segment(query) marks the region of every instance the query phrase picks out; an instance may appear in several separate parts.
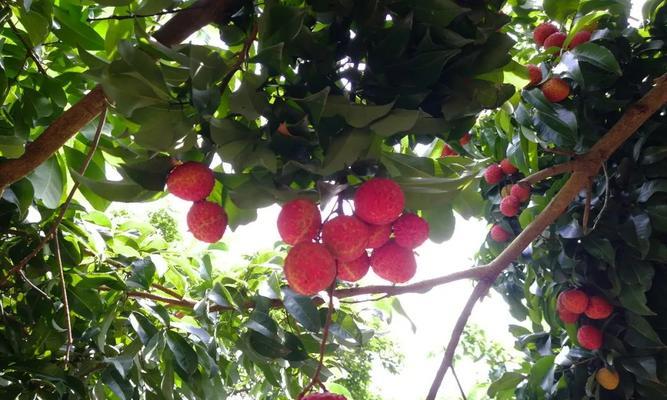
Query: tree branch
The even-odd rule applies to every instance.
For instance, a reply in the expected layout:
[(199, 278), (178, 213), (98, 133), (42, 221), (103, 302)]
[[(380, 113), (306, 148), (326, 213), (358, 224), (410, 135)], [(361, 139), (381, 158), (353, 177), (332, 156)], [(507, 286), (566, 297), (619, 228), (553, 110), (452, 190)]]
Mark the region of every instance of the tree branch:
[(253, 26), (252, 30), (246, 39), (243, 46), (242, 50), (238, 53), (237, 58), (235, 62), (230, 69), (225, 75), (222, 80), (221, 86), (221, 90), (225, 91), (234, 75), (241, 67), (246, 59), (253, 42), (256, 40), (258, 32), (258, 25), (256, 22)]
[(58, 240), (57, 231), (54, 237), (55, 239), (55, 253), (56, 261), (59, 271), (60, 280), (62, 296), (62, 301), (64, 309), (67, 332), (67, 339), (65, 359), (65, 369), (67, 369), (70, 359), (70, 355), (73, 344), (73, 338), (71, 318), (68, 298), (64, 272), (61, 255), (59, 239)]
[(165, 15), (170, 14), (176, 14), (184, 11), (193, 9), (195, 7), (188, 7), (190, 8), (185, 8), (166, 10), (158, 12), (151, 14), (140, 14), (118, 15), (113, 15), (105, 17), (101, 17), (89, 18), (87, 20), (88, 22), (108, 20), (122, 20), (138, 18), (148, 18), (152, 17)]
[(574, 171), (577, 165), (577, 161), (573, 160), (565, 163), (555, 165), (541, 170), (520, 180), (519, 183), (526, 183), (530, 185), (540, 182), (550, 177), (566, 173), (570, 173)]

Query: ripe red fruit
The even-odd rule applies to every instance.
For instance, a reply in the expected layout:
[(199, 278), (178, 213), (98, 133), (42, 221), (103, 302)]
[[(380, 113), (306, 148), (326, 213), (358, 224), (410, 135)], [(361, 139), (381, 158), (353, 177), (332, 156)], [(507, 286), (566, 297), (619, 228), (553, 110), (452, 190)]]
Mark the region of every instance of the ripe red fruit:
[(486, 182), (491, 185), (494, 185), (500, 182), (504, 177), (504, 173), (500, 165), (496, 164), (492, 164), (487, 167), (484, 173), (484, 177)]
[(451, 145), (445, 144), (442, 150), (440, 158), (441, 157), (453, 156), (457, 156), (460, 154), (455, 150), (450, 146)]
[(529, 75), (530, 82), (526, 85), (529, 86), (535, 86), (539, 84), (542, 80), (542, 74), (541, 70), (538, 66), (534, 65), (530, 64), (532, 65), (527, 65), (527, 68)]
[(554, 103), (559, 102), (567, 98), (570, 92), (570, 88), (568, 84), (563, 80), (559, 78), (555, 77), (548, 80), (542, 85), (541, 89), (544, 95), (549, 101)]
[(409, 249), (413, 249), (421, 245), (428, 239), (429, 231), (429, 223), (414, 213), (405, 213), (393, 223), (393, 230), (396, 243), (401, 246)]
[(578, 319), (580, 314), (578, 314), (572, 313), (564, 309), (560, 309), (559, 311), (558, 309), (558, 314), (561, 321), (565, 323), (570, 324), (576, 323)]
[(351, 261), (361, 256), (365, 251), (368, 240), (369, 234), (367, 225), (355, 216), (340, 215), (325, 223), (322, 228), (322, 241), (336, 258), (342, 261)]
[(344, 396), (327, 392), (323, 392), (325, 393), (316, 393), (308, 395), (303, 397), (302, 400), (348, 400)]
[(334, 280), (336, 275), (335, 259), (324, 245), (318, 243), (306, 242), (300, 242), (290, 249), (285, 259), (284, 268), (285, 275), (289, 285), (295, 292), (308, 296), (312, 295), (329, 287)]
[(321, 226), (321, 215), (315, 203), (306, 199), (295, 199), (284, 204), (279, 214), (277, 221), (277, 225), (279, 233), (283, 241), (288, 244), (293, 245), (303, 241), (312, 241), (316, 236)]
[(459, 140), (459, 142), (461, 146), (464, 146), (470, 142), (471, 138), (471, 136), (469, 132), (466, 132)]
[(509, 241), (512, 236), (512, 234), (511, 233), (506, 231), (502, 226), (498, 225), (493, 225), (493, 226), (490, 231), (490, 235), (493, 240), (500, 243)]
[(209, 243), (215, 243), (221, 239), (227, 227), (227, 215), (223, 207), (215, 203), (207, 201), (200, 201), (193, 204), (187, 214), (187, 224), (190, 231), (197, 240)]
[(399, 246), (395, 241), (391, 240), (381, 247), (377, 249), (373, 250), (371, 257), (371, 266), (374, 272), (382, 278), (393, 283), (402, 283), (411, 279), (416, 274), (416, 260), (412, 250)]
[(602, 345), (603, 341), (603, 334), (597, 327), (590, 325), (584, 325), (579, 328), (577, 334), (577, 338), (581, 346), (586, 349), (591, 350), (595, 350), (599, 349)]
[(545, 49), (554, 48), (561, 48), (563, 44), (567, 37), (568, 36), (561, 32), (555, 32), (546, 38), (543, 44)]
[(512, 163), (511, 163), (509, 159), (506, 158), (501, 161), (500, 166), (503, 171), (506, 175), (511, 175), (519, 171), (518, 170)]
[(510, 190), (510, 194), (518, 198), (521, 203), (525, 202), (530, 198), (531, 192), (531, 187), (526, 184), (518, 183), (514, 185), (513, 184)]
[(613, 306), (604, 298), (599, 296), (591, 296), (589, 300), (588, 305), (585, 311), (585, 315), (590, 318), (596, 320), (608, 318), (612, 314), (613, 310)]
[(166, 185), (170, 193), (182, 199), (190, 201), (197, 201), (205, 199), (211, 192), (215, 183), (215, 178), (212, 170), (202, 163), (194, 162), (187, 162), (173, 168), (167, 178)]
[(385, 244), (390, 238), (392, 232), (392, 228), (391, 224), (379, 225), (375, 225), (367, 224), (369, 235), (367, 244), (367, 248), (373, 249), (378, 248)]
[(370, 267), (370, 259), (367, 253), (365, 251), (360, 258), (350, 261), (337, 261), (337, 277), (343, 281), (354, 282), (358, 281), (366, 275)]
[(587, 307), (589, 302), (589, 298), (587, 294), (580, 290), (576, 289), (571, 289), (565, 291), (560, 294), (558, 298), (558, 302), (562, 305), (563, 308), (572, 313), (579, 314), (584, 313)]
[(510, 195), (501, 200), (500, 206), (500, 210), (503, 215), (507, 217), (512, 217), (516, 216), (519, 212), (521, 203), (519, 199), (516, 196)]
[(364, 221), (370, 224), (380, 225), (389, 224), (398, 218), (404, 209), (405, 203), (405, 198), (402, 189), (397, 183), (390, 179), (384, 178), (374, 178), (360, 185), (354, 196), (355, 214)]
[(533, 34), (533, 38), (535, 42), (538, 46), (542, 46), (547, 37), (548, 37), (554, 33), (558, 32), (558, 28), (554, 25), (550, 23), (542, 23), (534, 29)]
[(587, 31), (584, 30), (577, 33), (573, 36), (568, 46), (569, 49), (573, 49), (579, 45), (585, 43), (589, 41), (591, 37), (591, 32)]

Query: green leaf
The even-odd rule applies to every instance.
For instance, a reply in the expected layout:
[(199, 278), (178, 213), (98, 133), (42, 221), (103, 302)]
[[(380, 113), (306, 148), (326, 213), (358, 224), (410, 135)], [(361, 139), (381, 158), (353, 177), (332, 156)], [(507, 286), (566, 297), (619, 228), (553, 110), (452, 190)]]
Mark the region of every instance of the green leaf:
[(657, 315), (648, 306), (646, 296), (643, 285), (636, 285), (624, 284), (618, 297), (620, 302), (623, 307), (639, 315), (648, 316)]
[(564, 22), (568, 17), (576, 12), (578, 8), (579, 4), (579, 0), (544, 0), (543, 5), (544, 10), (547, 15), (552, 19), (557, 21)]
[(34, 190), (32, 185), (28, 179), (21, 179), (13, 184), (2, 192), (1, 198), (15, 205), (19, 213), (19, 219), (23, 220), (27, 215), (29, 207), (32, 205), (34, 194)]
[(644, 183), (639, 190), (637, 201), (641, 202), (645, 202), (649, 200), (653, 195), (659, 192), (667, 192), (667, 179), (658, 179), (654, 180), (651, 180)]
[(27, 178), (31, 182), (34, 189), (35, 198), (41, 200), (46, 208), (54, 209), (58, 206), (63, 195), (65, 178), (56, 156), (52, 157), (38, 166)]
[(167, 177), (173, 166), (170, 157), (159, 155), (149, 159), (140, 161), (131, 161), (120, 165), (124, 172), (134, 181), (140, 185), (145, 189), (151, 191), (163, 191), (165, 187)]
[(88, 188), (97, 195), (110, 201), (129, 202), (139, 202), (153, 200), (164, 194), (164, 192), (152, 191), (146, 190), (141, 186), (129, 180), (119, 181), (97, 180), (93, 180), (81, 175), (75, 171), (69, 171), (75, 180), (79, 181), (81, 185)]
[(132, 267), (132, 272), (127, 282), (129, 287), (137, 287), (145, 289), (150, 289), (152, 283), (156, 275), (156, 269), (150, 258), (145, 258), (147, 259), (133, 261), (131, 265)]
[(87, 50), (104, 50), (104, 39), (86, 22), (82, 21), (79, 17), (60, 7), (55, 6), (54, 9), (54, 15), (59, 27), (53, 31), (56, 36), (71, 46), (74, 47), (80, 46)]
[(394, 102), (383, 105), (369, 105), (357, 104), (348, 102), (346, 98), (342, 96), (328, 96), (322, 115), (324, 117), (332, 117), (338, 115), (344, 118), (349, 125), (356, 128), (362, 128), (367, 126), (389, 113), (393, 107)]
[(429, 24), (440, 27), (444, 27), (448, 25), (459, 15), (469, 10), (460, 6), (452, 0), (424, 0), (416, 2), (414, 9), (415, 19), (423, 23)]
[(326, 176), (338, 171), (360, 159), (361, 155), (367, 151), (371, 144), (372, 136), (368, 131), (359, 129), (354, 129), (347, 133), (334, 139), (331, 144), (326, 150), (325, 157), (322, 164), (321, 174)]
[(436, 243), (442, 243), (450, 239), (454, 233), (455, 225), (455, 218), (452, 209), (447, 207), (440, 207), (433, 209), (429, 209), (423, 210), (422, 216), (429, 224), (429, 239)]
[(609, 49), (594, 43), (588, 42), (580, 45), (575, 48), (572, 51), (577, 59), (581, 61), (587, 62), (597, 67), (620, 76), (622, 75), (622, 71), (616, 59)]
[(397, 297), (394, 297), (391, 301), (391, 308), (402, 316), (410, 323), (413, 333), (417, 332), (417, 327), (413, 321), (404, 309), (400, 301)]
[(270, 338), (277, 338), (277, 324), (267, 313), (255, 310), (251, 314), (249, 319), (246, 323), (247, 327), (252, 330)]
[[(644, 318), (633, 313), (628, 311), (625, 315), (628, 327), (630, 331), (638, 333), (650, 342), (655, 346), (659, 346), (664, 347), (664, 344), (658, 335), (648, 321)], [(627, 341), (627, 335), (626, 338)]]
[(398, 133), (406, 132), (415, 126), (416, 123), (420, 114), (419, 110), (394, 109), (389, 114), (382, 118), (371, 124), (370, 129), (376, 134), (382, 137), (388, 137)]
[(321, 323), (317, 309), (313, 303), (313, 301), (310, 297), (299, 295), (288, 287), (284, 287), (282, 290), (284, 298), (283, 302), (285, 308), (291, 316), (295, 318), (303, 327), (312, 332), (316, 333), (320, 331)]
[(656, 360), (654, 357), (646, 356), (644, 357), (640, 357), (624, 358), (620, 360), (620, 363), (626, 370), (635, 375), (636, 378), (641, 381), (646, 380), (653, 382), (660, 383), (660, 382), (657, 376), (657, 369)]
[(611, 243), (608, 239), (604, 238), (596, 237), (590, 237), (583, 240), (583, 244), (584, 248), (588, 253), (597, 258), (604, 261), (612, 266), (616, 266), (615, 257), (615, 250)]
[(523, 374), (516, 372), (505, 372), (501, 378), (491, 383), (487, 391), (488, 395), (493, 398), (499, 393), (508, 390), (514, 391), (522, 381), (526, 378)]
[(198, 358), (196, 353), (185, 339), (176, 332), (172, 331), (167, 331), (167, 345), (171, 351), (177, 364), (184, 373), (191, 376), (197, 369), (198, 363)]

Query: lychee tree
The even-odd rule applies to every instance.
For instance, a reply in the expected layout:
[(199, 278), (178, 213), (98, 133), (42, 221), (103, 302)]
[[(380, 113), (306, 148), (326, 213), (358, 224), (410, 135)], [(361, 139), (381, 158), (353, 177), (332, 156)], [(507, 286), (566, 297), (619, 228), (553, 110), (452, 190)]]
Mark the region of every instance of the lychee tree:
[[(434, 400), (473, 307), (492, 288), (505, 297), (515, 318), (527, 323), (510, 328), (526, 357), (520, 370), (506, 372), (488, 388), (492, 398), (662, 398), (667, 396), (663, 283), (665, 256), (665, 130), (667, 6), (664, 1), (646, 0), (641, 28), (628, 27), (629, 0), (545, 0), (539, 9), (530, 1), (397, 0), (381, 1), (108, 0), (92, 2), (38, 0), (0, 4), (2, 123), (0, 138), (0, 318), (0, 394), (8, 398), (224, 398), (234, 395), (255, 398), (340, 398), (328, 391), (350, 396), (335, 380), (343, 351), (365, 345), (374, 332), (365, 315), (369, 306), (384, 315), (402, 311), (396, 295), (421, 292), (456, 280), (471, 279), (476, 285), (455, 326), (430, 390), (418, 389)], [(489, 220), (489, 234), (474, 267), (423, 282), (409, 282), (418, 267), (413, 250), (427, 238), (442, 243), (453, 234), (455, 214)], [(212, 244), (202, 253), (192, 254), (162, 237), (153, 226), (129, 220), (119, 224), (104, 213), (112, 202), (151, 201), (170, 194), (192, 202), (186, 221), (193, 237)], [(274, 234), (283, 241), (274, 251), (253, 255), (240, 269), (215, 269), (226, 231), (255, 221), (258, 208), (277, 203), (283, 207)], [(371, 270), (389, 284), (368, 286), (354, 283)]]

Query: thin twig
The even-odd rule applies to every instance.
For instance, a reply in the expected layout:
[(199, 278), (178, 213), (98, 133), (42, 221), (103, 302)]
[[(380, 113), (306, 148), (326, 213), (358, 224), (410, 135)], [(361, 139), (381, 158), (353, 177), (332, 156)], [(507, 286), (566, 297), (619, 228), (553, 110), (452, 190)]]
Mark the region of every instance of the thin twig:
[(382, 300), (392, 296), (389, 294), (384, 294), (383, 296), (366, 299), (349, 301), (341, 300), (340, 303), (347, 304), (357, 304), (369, 302), (374, 302)]
[(555, 165), (551, 167), (543, 169), (535, 173), (524, 178), (519, 182), (528, 184), (532, 185), (548, 178), (554, 176), (574, 171), (577, 166), (576, 160), (575, 160), (564, 163)]
[(19, 31), (16, 26), (11, 20), (11, 18), (7, 18), (7, 21), (11, 29), (14, 33), (19, 39), (25, 48), (26, 48), (27, 54), (35, 63), (37, 68), (42, 75), (47, 75), (46, 71), (39, 60), (37, 56), (34, 52), (33, 46), (30, 44), (29, 39), (24, 38)]
[(171, 289), (159, 284), (154, 283), (152, 286), (159, 290), (172, 296), (176, 298), (181, 299), (184, 297), (177, 292)]
[(463, 388), (457, 375), (454, 368), (454, 365), (451, 366), (452, 373), (454, 377), (461, 395), (463, 400), (467, 400), (467, 398)]
[(609, 182), (609, 177), (607, 168), (605, 163), (603, 162), (602, 167), (605, 177), (605, 197), (604, 202), (602, 207), (598, 213), (590, 230), (590, 233), (596, 229), (599, 222), (607, 207), (610, 195)]
[(22, 270), (19, 273), (20, 277), (31, 287), (44, 297), (50, 300), (50, 296), (43, 291), (28, 278)]
[(234, 75), (242, 66), (248, 55), (250, 48), (257, 37), (259, 27), (257, 23), (255, 23), (250, 34), (249, 34), (244, 43), (242, 50), (237, 54), (237, 58), (233, 65), (231, 66), (229, 71), (225, 75), (222, 80), (221, 87), (223, 91), (226, 90), (230, 82)]
[(186, 10), (190, 10), (203, 7), (189, 7), (187, 8), (183, 8), (161, 11), (156, 13), (150, 14), (140, 14), (118, 15), (113, 15), (105, 17), (98, 17), (88, 18), (87, 21), (91, 22), (95, 21), (112, 20), (122, 20), (138, 18), (147, 18), (171, 14), (176, 14)]
[(591, 208), (592, 196), (592, 180), (589, 181), (586, 187), (586, 193), (583, 218), (582, 224), (583, 228), (583, 234), (588, 236), (589, 230), (589, 224)]
[(65, 359), (65, 369), (67, 369), (69, 363), (71, 350), (73, 345), (73, 339), (71, 318), (68, 298), (61, 253), (57, 229), (54, 236), (55, 252), (55, 257), (57, 265), (59, 269), (60, 281), (62, 293), (62, 300), (64, 308), (67, 331), (67, 343)]

